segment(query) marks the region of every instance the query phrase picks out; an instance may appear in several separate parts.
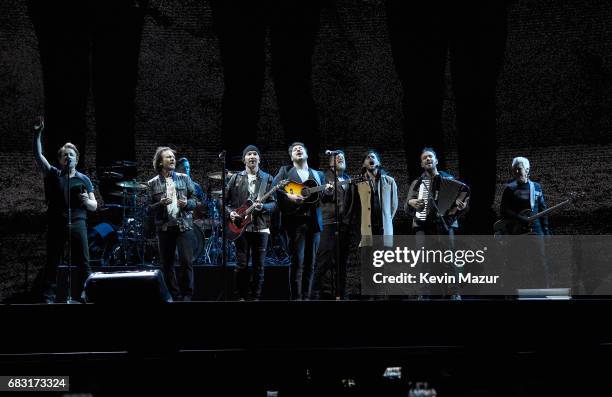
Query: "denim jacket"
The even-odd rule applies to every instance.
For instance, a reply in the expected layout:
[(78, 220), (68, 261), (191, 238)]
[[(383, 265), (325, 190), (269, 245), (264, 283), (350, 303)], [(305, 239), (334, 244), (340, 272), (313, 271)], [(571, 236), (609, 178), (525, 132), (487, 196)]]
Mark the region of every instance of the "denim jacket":
[[(190, 177), (185, 174), (172, 172), (172, 177), (176, 187), (177, 195), (181, 195), (187, 198), (187, 203), (185, 207), (179, 209), (177, 220), (180, 231), (191, 230), (193, 226), (192, 217), (192, 212), (196, 205), (194, 185)], [(164, 177), (160, 174), (153, 178), (147, 182), (149, 203), (148, 208), (148, 212), (154, 216), (155, 221), (156, 231), (161, 231), (165, 229), (166, 224), (169, 220), (166, 206), (160, 202), (166, 193), (166, 183)]]

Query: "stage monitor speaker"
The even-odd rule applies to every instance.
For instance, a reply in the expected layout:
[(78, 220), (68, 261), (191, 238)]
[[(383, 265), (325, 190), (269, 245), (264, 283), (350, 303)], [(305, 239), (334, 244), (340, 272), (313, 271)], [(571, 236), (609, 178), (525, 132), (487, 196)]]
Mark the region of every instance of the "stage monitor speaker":
[(549, 288), (547, 289), (517, 289), (518, 300), (571, 300), (570, 288)]
[(160, 303), (173, 302), (165, 283), (163, 276), (160, 270), (146, 270), (144, 271), (127, 271), (107, 273), (100, 272), (92, 273), (85, 282), (84, 293), (85, 301), (89, 303), (117, 303), (128, 304), (137, 303), (141, 304), (152, 303)]

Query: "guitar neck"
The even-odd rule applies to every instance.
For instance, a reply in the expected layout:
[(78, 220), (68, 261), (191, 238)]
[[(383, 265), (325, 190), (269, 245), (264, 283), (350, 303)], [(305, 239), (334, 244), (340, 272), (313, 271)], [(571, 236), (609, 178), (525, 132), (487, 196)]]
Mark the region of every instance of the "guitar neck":
[(568, 199), (549, 208), (541, 212), (531, 216), (528, 219), (530, 222), (539, 218), (567, 204), (571, 201)]
[[(321, 185), (308, 189), (309, 193), (316, 193), (322, 191), (326, 189), (326, 185)], [(358, 180), (354, 178), (352, 179), (347, 179), (342, 181), (338, 181), (338, 185), (348, 185), (352, 183), (358, 182)], [(333, 182), (329, 182), (329, 183), (333, 185)]]
[(320, 185), (315, 187), (309, 188), (308, 189), (308, 193), (311, 194), (319, 192), (325, 190), (326, 186), (327, 185)]
[[(280, 185), (277, 185), (274, 187), (269, 191), (263, 195), (259, 201), (262, 202), (263, 202), (272, 194), (280, 188)], [(254, 202), (246, 211), (245, 213), (248, 215), (249, 214), (255, 209), (256, 204)]]

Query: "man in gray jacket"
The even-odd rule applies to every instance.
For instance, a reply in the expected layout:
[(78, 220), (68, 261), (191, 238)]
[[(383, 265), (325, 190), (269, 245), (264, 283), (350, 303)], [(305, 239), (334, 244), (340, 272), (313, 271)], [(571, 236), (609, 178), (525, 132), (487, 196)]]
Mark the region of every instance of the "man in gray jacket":
[(368, 181), (364, 183), (359, 183), (357, 188), (360, 200), (361, 208), (361, 246), (367, 245), (371, 245), (372, 235), (384, 235), (384, 239), (385, 245), (391, 245), (393, 233), (393, 219), (396, 213), (398, 206), (398, 202), (397, 185), (395, 181), (381, 166), (380, 156), (375, 150), (371, 149), (366, 152), (362, 162), (362, 173)]

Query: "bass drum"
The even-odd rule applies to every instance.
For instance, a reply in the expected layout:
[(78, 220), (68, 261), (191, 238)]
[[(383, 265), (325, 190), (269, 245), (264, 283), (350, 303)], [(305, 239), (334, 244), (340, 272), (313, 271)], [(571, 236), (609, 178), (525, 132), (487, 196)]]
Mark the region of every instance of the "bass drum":
[[(115, 237), (114, 243), (106, 249), (103, 261), (104, 266), (148, 265), (149, 266), (161, 266), (161, 260), (158, 249), (158, 243), (156, 238), (148, 238), (128, 245), (126, 253)], [(210, 230), (206, 228), (200, 221), (195, 221), (192, 229), (189, 233), (190, 241), (193, 252), (194, 265), (203, 259), (206, 237), (206, 233), (210, 234)], [(175, 254), (175, 265), (179, 265), (178, 249)]]
[(112, 255), (113, 250), (118, 240), (118, 235), (114, 226), (110, 223), (102, 222), (91, 228), (88, 231), (89, 253), (91, 266), (110, 266), (109, 259)]

